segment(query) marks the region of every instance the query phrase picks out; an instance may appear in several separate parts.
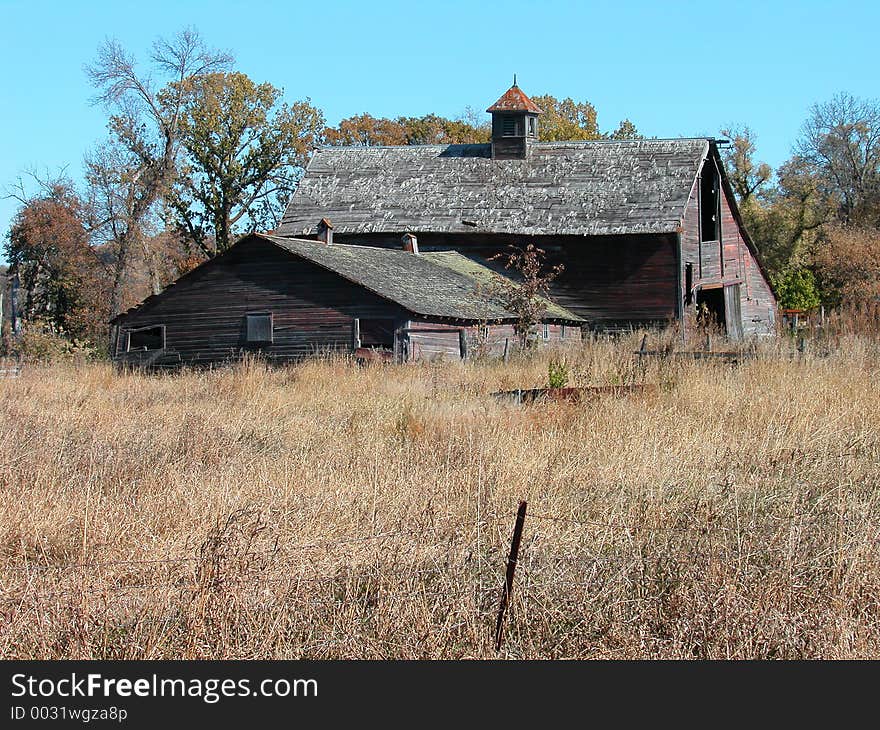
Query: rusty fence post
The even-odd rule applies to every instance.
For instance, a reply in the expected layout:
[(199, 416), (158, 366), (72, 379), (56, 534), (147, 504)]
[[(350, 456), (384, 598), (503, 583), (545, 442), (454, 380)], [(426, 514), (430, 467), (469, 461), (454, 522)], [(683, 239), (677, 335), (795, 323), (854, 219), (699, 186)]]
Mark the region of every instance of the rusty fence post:
[(527, 501), (520, 501), (518, 509), (507, 564), (505, 585), (502, 594), (497, 618), (495, 635), (496, 643), (496, 651), (500, 651), (503, 639), (503, 620), (510, 598), (524, 524), (527, 505)]

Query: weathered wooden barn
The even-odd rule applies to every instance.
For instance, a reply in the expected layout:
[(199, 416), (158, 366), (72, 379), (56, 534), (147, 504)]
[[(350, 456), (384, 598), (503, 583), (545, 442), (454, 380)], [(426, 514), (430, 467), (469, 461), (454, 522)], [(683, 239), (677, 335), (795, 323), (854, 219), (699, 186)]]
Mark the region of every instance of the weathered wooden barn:
[(326, 148), (315, 153), (276, 234), (309, 238), (319, 235), (319, 221), (329, 219), (339, 242), (380, 247), (396, 245), (402, 233), (416, 233), (423, 251), (455, 250), (485, 260), (512, 245), (534, 244), (548, 252), (548, 263), (564, 263), (565, 271), (554, 284), (552, 297), (597, 330), (691, 320), (698, 308), (708, 310), (733, 339), (773, 332), (777, 302), (756, 250), (743, 226), (715, 139), (653, 139), (626, 141), (538, 142), (541, 110), (515, 85), (487, 110), (492, 114), (492, 143), (425, 146)]
[[(498, 274), (454, 251), (420, 253), (416, 239), (409, 235), (396, 249), (336, 244), (326, 228), (323, 242), (254, 234), (237, 241), (230, 249), (178, 279), (173, 285), (113, 319), (113, 357), (117, 362), (156, 367), (217, 364), (236, 359), (246, 352), (257, 352), (271, 361), (285, 361), (329, 351), (351, 352), (361, 357), (410, 361), (443, 357), (457, 360), (477, 353), (497, 353), (513, 340), (516, 315), (504, 308), (491, 284)], [(545, 317), (534, 335), (544, 341), (580, 338), (583, 320), (548, 300)]]

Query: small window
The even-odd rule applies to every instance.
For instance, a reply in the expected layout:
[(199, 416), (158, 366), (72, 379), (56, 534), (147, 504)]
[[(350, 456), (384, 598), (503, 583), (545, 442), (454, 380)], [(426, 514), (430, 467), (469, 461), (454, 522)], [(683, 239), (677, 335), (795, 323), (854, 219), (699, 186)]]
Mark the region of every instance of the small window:
[(505, 115), (501, 117), (501, 134), (505, 137), (520, 137), (525, 135), (524, 128), (524, 117), (513, 115)]
[(536, 133), (536, 121), (535, 117), (528, 117), (528, 135), (534, 137)]
[(550, 326), (547, 324), (543, 324), (542, 329), (542, 339), (546, 341), (550, 339)]
[(273, 343), (273, 321), (271, 313), (251, 313), (246, 315), (247, 323), (247, 342), (257, 344)]
[(165, 329), (164, 325), (159, 325), (135, 329), (128, 331), (127, 352), (140, 351), (161, 350), (165, 348)]

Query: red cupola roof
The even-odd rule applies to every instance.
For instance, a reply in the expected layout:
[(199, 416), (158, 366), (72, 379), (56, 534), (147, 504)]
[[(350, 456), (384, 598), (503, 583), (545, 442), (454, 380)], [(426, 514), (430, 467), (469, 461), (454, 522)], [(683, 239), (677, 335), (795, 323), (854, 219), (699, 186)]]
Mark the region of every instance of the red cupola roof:
[(525, 112), (535, 114), (540, 114), (544, 111), (536, 105), (515, 83), (502, 97), (485, 111), (492, 113), (497, 112)]

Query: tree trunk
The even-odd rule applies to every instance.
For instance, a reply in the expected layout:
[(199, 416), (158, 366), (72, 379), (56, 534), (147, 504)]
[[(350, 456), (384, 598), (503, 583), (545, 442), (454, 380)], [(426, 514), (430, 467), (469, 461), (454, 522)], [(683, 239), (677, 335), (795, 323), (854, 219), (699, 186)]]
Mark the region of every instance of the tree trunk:
[(161, 292), (161, 283), (156, 262), (156, 255), (152, 247), (148, 246), (146, 237), (141, 237), (141, 247), (145, 264), (147, 268), (150, 284), (152, 294), (157, 294)]
[(129, 244), (129, 234), (127, 233), (122, 236), (118, 242), (118, 250), (114, 270), (113, 282), (111, 294), (111, 304), (110, 311), (111, 317), (121, 313), (123, 308), (124, 289), (128, 272)]

